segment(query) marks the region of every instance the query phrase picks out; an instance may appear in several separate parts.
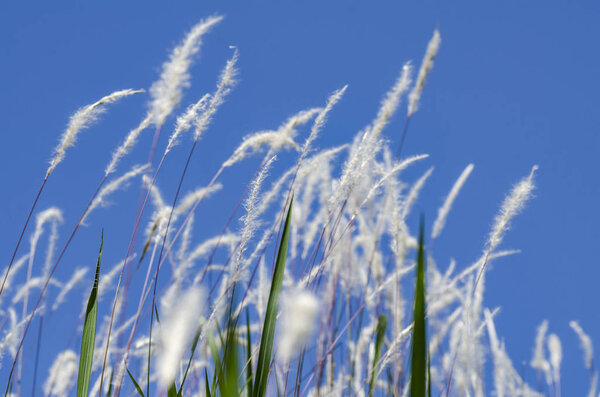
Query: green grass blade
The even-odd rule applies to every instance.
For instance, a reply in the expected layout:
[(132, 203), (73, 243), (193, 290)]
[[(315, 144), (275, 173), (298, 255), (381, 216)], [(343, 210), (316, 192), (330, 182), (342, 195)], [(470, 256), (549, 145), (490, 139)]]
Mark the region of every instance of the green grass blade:
[(152, 227), (150, 234), (147, 239), (144, 246), (141, 254), (136, 268), (139, 269), (140, 266), (148, 251), (151, 242), (157, 229), (158, 224), (158, 220), (156, 221), (155, 221)]
[(127, 367), (127, 372), (129, 376), (129, 377), (138, 393), (140, 395), (143, 397), (145, 397), (143, 392), (137, 381), (135, 379)]
[(292, 195), (287, 213), (274, 270), (261, 338), (253, 391), (253, 397), (263, 397), (266, 391), (268, 380), (275, 327), (281, 289), (283, 280), (285, 264), (287, 255), (293, 199)]
[(224, 391), (223, 396), (234, 397), (239, 396), (238, 383), (237, 381), (239, 372), (238, 357), (238, 344), (236, 338), (236, 326), (235, 328), (236, 321), (231, 321), (228, 329), (226, 343), (224, 349), (224, 355), (223, 362), (225, 370), (221, 379)]
[(220, 376), (220, 371), (221, 373), (222, 368), (219, 351), (215, 341), (211, 334), (207, 334), (207, 340), (209, 349), (213, 358), (213, 366), (214, 370), (211, 388), (210, 389), (214, 391), (217, 384), (217, 380)]
[(431, 397), (431, 391), (432, 393), (431, 384), (431, 379), (430, 362), (430, 358), (428, 355), (427, 366), (427, 385), (428, 397)]
[(179, 390), (177, 394), (178, 397), (182, 396), (183, 391), (183, 387), (187, 378), (188, 373), (192, 363), (195, 352), (195, 350), (197, 346), (201, 332), (201, 328), (198, 328), (198, 329), (195, 335), (194, 340), (192, 345), (190, 358), (187, 365)]
[(87, 397), (92, 368), (92, 363), (95, 339), (97, 316), (97, 295), (101, 260), (103, 248), (103, 232), (102, 230), (101, 241), (93, 286), (88, 300), (82, 337), (82, 338), (77, 387), (77, 397)]
[(250, 324), (249, 312), (247, 308), (246, 313), (246, 324), (247, 328), (246, 337), (247, 352), (246, 365), (246, 369), (247, 377), (246, 382), (248, 389), (249, 393), (249, 397), (252, 397), (253, 385), (253, 379), (252, 356), (252, 348)]
[(373, 396), (375, 382), (377, 373), (377, 364), (379, 360), (381, 354), (382, 346), (384, 341), (385, 333), (387, 325), (387, 316), (383, 315), (380, 315), (378, 321), (376, 332), (376, 339), (374, 356), (373, 361), (373, 366), (371, 370), (371, 376), (369, 384), (369, 397)]
[(424, 230), (424, 220), (421, 216), (417, 262), (417, 268), (413, 316), (414, 316), (411, 359), (411, 370), (410, 397), (426, 397), (427, 393), (427, 352), (426, 329), (425, 274), (426, 276), (425, 267)]
[(211, 392), (208, 380), (208, 374), (206, 368), (205, 369), (205, 391), (206, 397), (211, 397)]
[(108, 390), (106, 396), (107, 397), (111, 397), (112, 393), (113, 386), (113, 382), (114, 370), (111, 370), (111, 374), (109, 379), (109, 383)]
[(168, 390), (168, 394), (167, 392), (168, 397), (177, 397), (177, 388), (174, 380), (169, 387)]

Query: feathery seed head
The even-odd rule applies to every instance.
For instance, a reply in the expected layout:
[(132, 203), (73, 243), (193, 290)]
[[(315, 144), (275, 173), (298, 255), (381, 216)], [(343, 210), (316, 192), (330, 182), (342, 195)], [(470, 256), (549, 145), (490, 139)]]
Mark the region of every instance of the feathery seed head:
[(447, 216), (450, 211), (451, 207), (462, 187), (466, 181), (475, 166), (473, 164), (469, 164), (463, 171), (459, 177), (456, 181), (447, 197), (442, 206), (438, 209), (438, 214), (433, 226), (432, 239), (435, 239), (441, 232), (445, 224)]
[(163, 64), (163, 69), (159, 80), (152, 84), (150, 91), (152, 99), (150, 103), (149, 116), (151, 123), (160, 126), (181, 100), (183, 89), (188, 87), (190, 78), (189, 69), (194, 57), (199, 51), (202, 41), (202, 36), (209, 31), (212, 27), (224, 18), (220, 16), (214, 16), (201, 21), (193, 27), (183, 40), (180, 45), (173, 50), (168, 61)]
[(205, 111), (198, 117), (194, 118), (195, 131), (194, 134), (194, 140), (197, 141), (208, 126), (213, 116), (216, 112), (219, 106), (223, 103), (225, 98), (236, 83), (236, 79), (238, 71), (236, 67), (239, 56), (237, 48), (233, 47), (234, 51), (234, 55), (228, 60), (225, 67), (221, 73), (217, 89), (213, 95)]
[(496, 218), (488, 240), (488, 252), (490, 252), (499, 245), (503, 238), (504, 233), (509, 229), (512, 218), (521, 212), (524, 207), (526, 202), (532, 197), (532, 192), (535, 187), (533, 181), (534, 173), (539, 167), (536, 165), (532, 167), (529, 176), (523, 179), (515, 185), (509, 195), (506, 197)]
[(584, 352), (584, 359), (586, 367), (591, 370), (593, 369), (593, 346), (591, 338), (585, 333), (577, 321), (571, 321), (569, 324), (574, 331), (577, 335), (580, 341), (582, 348)]
[(311, 292), (306, 290), (293, 288), (282, 295), (281, 302), (282, 307), (281, 312), (282, 317), (280, 334), (278, 348), (278, 354), (282, 361), (287, 363), (292, 358), (308, 343), (316, 328), (320, 302)]
[(192, 105), (187, 108), (186, 112), (177, 118), (176, 126), (174, 131), (169, 139), (167, 146), (165, 150), (165, 154), (169, 152), (178, 142), (178, 139), (181, 133), (185, 132), (191, 128), (195, 119), (198, 118), (201, 112), (205, 111), (208, 104), (208, 100), (210, 99), (210, 94), (205, 94), (199, 101)]
[(78, 370), (78, 356), (73, 350), (65, 350), (58, 355), (51, 367), (49, 371), (49, 375), (44, 385), (44, 391), (45, 395), (65, 396), (69, 394), (75, 383), (75, 376)]
[(433, 67), (435, 58), (438, 52), (441, 41), (441, 37), (438, 29), (435, 29), (434, 33), (428, 44), (427, 50), (422, 62), (415, 85), (409, 96), (408, 117), (411, 117), (418, 109), (418, 103), (425, 85), (427, 76)]
[(62, 135), (59, 143), (54, 151), (55, 153), (48, 169), (45, 177), (48, 178), (58, 164), (64, 159), (66, 151), (69, 147), (73, 146), (76, 140), (77, 135), (84, 129), (92, 125), (106, 109), (105, 105), (115, 102), (121, 98), (134, 94), (144, 92), (143, 90), (126, 89), (114, 92), (89, 105), (83, 107), (76, 111), (71, 117), (67, 128)]
[(198, 327), (202, 312), (203, 292), (199, 287), (190, 287), (187, 291), (180, 293), (178, 299), (171, 299), (161, 302), (161, 307), (164, 319), (160, 324), (159, 338), (161, 347), (157, 361), (158, 367), (158, 376), (160, 384), (164, 387), (168, 387), (175, 377), (184, 354), (192, 340)]

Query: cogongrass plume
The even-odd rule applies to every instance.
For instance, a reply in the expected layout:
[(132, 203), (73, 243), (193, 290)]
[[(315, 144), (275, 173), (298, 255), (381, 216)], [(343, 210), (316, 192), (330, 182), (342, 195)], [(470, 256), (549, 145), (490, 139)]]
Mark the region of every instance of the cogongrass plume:
[(220, 16), (212, 16), (196, 24), (188, 33), (182, 41), (180, 45), (173, 49), (169, 60), (163, 64), (163, 69), (159, 80), (152, 84), (149, 91), (152, 99), (150, 103), (150, 107), (148, 117), (151, 123), (160, 126), (181, 100), (183, 89), (189, 87), (190, 74), (189, 71), (194, 56), (199, 52), (202, 41), (202, 37), (215, 25), (224, 18)]
[(72, 115), (66, 130), (62, 135), (59, 143), (54, 151), (54, 156), (46, 173), (46, 180), (55, 168), (64, 158), (67, 149), (74, 145), (77, 135), (84, 129), (88, 127), (95, 122), (98, 118), (106, 109), (106, 105), (114, 102), (126, 96), (138, 93), (144, 92), (144, 90), (125, 89), (118, 91), (112, 93), (89, 105), (82, 107)]
[(412, 91), (410, 92), (409, 97), (408, 111), (407, 116), (410, 117), (418, 110), (418, 103), (425, 85), (427, 77), (433, 67), (435, 57), (437, 56), (441, 42), (441, 36), (438, 29), (435, 29), (433, 35), (428, 44), (427, 49), (420, 68), (415, 85)]

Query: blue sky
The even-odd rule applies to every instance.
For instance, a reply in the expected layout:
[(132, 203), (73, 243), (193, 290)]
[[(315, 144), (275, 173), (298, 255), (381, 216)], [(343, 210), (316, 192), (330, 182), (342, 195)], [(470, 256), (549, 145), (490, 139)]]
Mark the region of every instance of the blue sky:
[[(276, 126), (294, 111), (322, 104), (329, 93), (349, 83), (347, 94), (332, 114), (318, 145), (327, 147), (349, 141), (354, 134), (371, 120), (384, 93), (408, 59), (418, 65), (434, 28), (440, 27), (442, 46), (405, 144), (405, 154), (430, 153), (427, 165), (436, 167), (418, 207), (431, 220), (457, 176), (470, 161), (476, 167), (457, 200), (433, 255), (443, 267), (454, 257), (463, 267), (479, 257), (495, 213), (508, 189), (538, 163), (535, 198), (515, 221), (502, 246), (523, 250), (519, 255), (495, 262), (487, 276), (486, 305), (502, 307), (496, 325), (517, 368), (530, 360), (536, 326), (545, 318), (563, 342), (563, 391), (582, 396), (589, 384), (578, 341), (567, 324), (576, 318), (600, 349), (600, 319), (597, 314), (600, 269), (596, 246), (600, 240), (599, 129), (600, 56), (597, 40), (600, 35), (600, 4), (596, 2), (464, 2), (458, 5), (445, 2), (307, 2), (181, 3), (174, 5), (127, 2), (111, 5), (75, 3), (26, 5), (16, 2), (0, 2), (0, 116), (3, 138), (0, 173), (3, 188), (0, 205), (4, 210), (0, 230), (0, 258), (9, 259), (20, 227), (45, 171), (52, 149), (73, 110), (119, 88), (147, 88), (156, 78), (168, 52), (195, 22), (217, 12), (227, 18), (207, 36), (184, 103), (213, 88), (215, 79), (235, 45), (240, 51), (240, 82), (203, 141), (188, 183), (205, 180), (246, 133)], [(61, 165), (45, 191), (39, 209), (56, 204), (66, 212), (62, 238), (72, 226), (97, 183), (111, 151), (143, 114), (146, 98), (129, 98), (111, 109), (100, 126), (86, 132)], [(115, 251), (105, 258), (111, 264), (124, 255), (129, 226), (119, 230), (125, 211), (135, 205), (138, 195), (131, 192), (115, 195), (116, 209), (95, 214), (80, 234), (57, 275), (64, 277), (75, 264), (94, 261), (100, 226), (112, 231), (105, 243)], [(168, 181), (182, 167), (183, 151), (179, 150), (180, 158), (165, 168), (161, 188), (171, 192), (176, 181)], [(397, 143), (402, 125), (399, 117), (386, 129), (389, 140)], [(141, 162), (150, 142), (148, 135), (133, 156)], [(243, 185), (252, 175), (252, 170), (228, 176)], [(232, 200), (219, 204), (230, 209), (242, 190), (231, 187)], [(204, 219), (213, 230), (223, 225), (223, 217)], [(413, 179), (425, 170), (420, 167), (406, 176)], [(7, 367), (3, 360), (2, 381)]]

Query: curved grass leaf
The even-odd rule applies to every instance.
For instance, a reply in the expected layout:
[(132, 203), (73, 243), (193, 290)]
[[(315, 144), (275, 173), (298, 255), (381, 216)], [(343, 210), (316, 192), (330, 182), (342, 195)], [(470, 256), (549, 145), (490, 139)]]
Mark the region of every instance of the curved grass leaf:
[(254, 386), (252, 396), (255, 397), (263, 397), (266, 392), (272, 352), (274, 334), (280, 294), (282, 285), (287, 254), (290, 229), (291, 215), (293, 200), (292, 195), (287, 213), (276, 261), (271, 286), (264, 322), (259, 350)]
[(421, 216), (417, 261), (417, 265), (414, 306), (414, 321), (412, 341), (410, 397), (426, 397), (427, 393), (427, 352), (426, 329), (426, 313), (425, 290), (425, 264), (424, 241), (424, 220)]
[(90, 377), (91, 377), (92, 363), (95, 339), (97, 316), (97, 295), (101, 260), (103, 249), (103, 231), (102, 231), (100, 248), (98, 256), (94, 281), (87, 305), (83, 331), (79, 367), (77, 387), (77, 397), (87, 397), (88, 393)]
[(188, 373), (192, 363), (195, 352), (195, 350), (197, 346), (201, 332), (201, 328), (198, 328), (198, 329), (195, 335), (191, 350), (191, 354), (186, 368), (184, 374), (180, 387), (177, 393), (177, 397), (181, 397), (183, 392), (183, 387), (187, 378)]
[(129, 376), (130, 379), (134, 385), (135, 388), (139, 395), (140, 395), (143, 397), (145, 397), (143, 392), (137, 381), (135, 379), (127, 367), (127, 372)]
[(246, 313), (246, 340), (247, 354), (246, 361), (247, 359), (246, 366), (246, 374), (247, 372), (246, 380), (246, 384), (248, 388), (250, 396), (253, 389), (253, 379), (252, 356), (252, 348), (250, 324), (249, 312), (247, 308)]
[(374, 384), (376, 379), (377, 371), (377, 364), (379, 360), (381, 353), (382, 346), (384, 341), (385, 333), (387, 325), (387, 316), (383, 315), (380, 315), (378, 321), (376, 332), (376, 337), (375, 350), (373, 360), (373, 365), (371, 371), (371, 376), (369, 384), (369, 397), (373, 396), (374, 388)]

